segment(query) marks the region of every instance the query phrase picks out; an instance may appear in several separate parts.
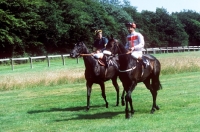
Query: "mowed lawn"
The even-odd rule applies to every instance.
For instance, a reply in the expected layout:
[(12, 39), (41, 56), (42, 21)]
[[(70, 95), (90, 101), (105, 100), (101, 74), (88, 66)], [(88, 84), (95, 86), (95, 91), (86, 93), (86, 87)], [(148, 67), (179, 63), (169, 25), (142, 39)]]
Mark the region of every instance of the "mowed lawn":
[[(83, 62), (81, 60), (79, 65), (76, 64), (76, 60), (69, 60), (67, 65), (63, 67), (60, 62), (57, 62), (49, 68), (43, 68), (34, 63), (34, 69), (30, 70), (29, 64), (22, 66), (16, 65), (14, 71), (11, 71), (10, 67), (2, 66), (0, 76), (3, 80), (0, 83), (3, 87), (0, 93), (0, 132), (91, 132), (145, 132), (167, 132), (171, 131), (176, 132), (199, 132), (200, 128), (200, 84), (199, 80), (200, 76), (200, 52), (186, 52), (188, 53), (166, 54), (159, 54), (155, 56), (161, 61), (162, 69), (160, 78), (163, 88), (162, 90), (158, 91), (157, 103), (161, 108), (153, 114), (150, 114), (150, 110), (152, 105), (152, 98), (150, 93), (141, 82), (138, 84), (132, 94), (133, 104), (136, 111), (131, 119), (125, 119), (125, 106), (115, 106), (116, 102), (116, 93), (111, 81), (106, 82), (106, 93), (109, 104), (109, 108), (105, 108), (105, 103), (101, 95), (101, 91), (99, 85), (94, 84), (91, 97), (91, 109), (86, 112), (86, 89), (85, 82), (82, 78), (84, 70)], [(120, 86), (120, 96), (122, 92), (122, 86), (120, 81), (118, 81)], [(77, 77), (79, 81), (74, 81)], [(41, 64), (46, 66), (46, 63)]]
[(171, 75), (167, 75), (161, 76), (161, 80), (163, 87), (163, 89), (159, 91), (157, 102), (161, 109), (150, 115), (150, 111), (152, 103), (152, 99), (149, 92), (142, 83), (138, 84), (132, 95), (134, 107), (136, 111), (134, 116), (130, 120), (125, 119), (124, 111), (125, 107), (121, 105), (117, 107), (115, 106), (116, 100), (116, 93), (110, 81), (106, 83), (107, 88), (106, 89), (107, 98), (109, 102), (109, 108), (105, 108), (105, 104), (101, 96), (99, 85), (94, 85), (91, 100), (91, 108), (88, 112), (85, 111), (86, 101), (86, 90), (85, 83), (81, 83), (44, 87), (40, 87), (28, 89), (5, 91), (0, 92), (0, 131), (5, 132), (36, 131), (71, 131), (82, 132), (87, 131), (104, 132), (111, 131), (115, 132), (128, 131), (126, 132), (138, 131), (167, 132), (172, 131), (176, 132), (183, 131), (200, 131), (200, 102), (200, 91), (199, 84), (200, 72), (189, 72), (191, 73), (186, 73)]

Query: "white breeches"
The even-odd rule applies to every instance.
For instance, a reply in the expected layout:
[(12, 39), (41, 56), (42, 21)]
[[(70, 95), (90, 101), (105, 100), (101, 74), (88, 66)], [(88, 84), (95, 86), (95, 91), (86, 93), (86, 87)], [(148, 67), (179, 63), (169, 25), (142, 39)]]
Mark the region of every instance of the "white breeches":
[(142, 51), (133, 51), (131, 54), (133, 57), (137, 59), (142, 57), (142, 53), (143, 55)]
[(103, 53), (97, 53), (93, 54), (94, 57), (97, 58), (103, 58)]
[(94, 57), (98, 59), (101, 58), (103, 58), (104, 53), (106, 55), (111, 55), (111, 52), (107, 50), (104, 50), (103, 53), (97, 53), (93, 54)]
[(107, 50), (105, 50), (104, 49), (103, 54), (107, 55), (111, 55), (111, 52)]

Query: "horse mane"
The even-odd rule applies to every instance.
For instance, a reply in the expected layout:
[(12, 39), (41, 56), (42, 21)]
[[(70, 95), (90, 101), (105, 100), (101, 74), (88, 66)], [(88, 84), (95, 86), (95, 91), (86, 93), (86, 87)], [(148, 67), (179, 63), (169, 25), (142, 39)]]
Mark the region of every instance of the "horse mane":
[(82, 53), (86, 54), (90, 54), (90, 51), (89, 50), (83, 41), (81, 41), (77, 43), (81, 43), (85, 49), (86, 50)]
[(118, 45), (122, 53), (122, 54), (126, 54), (128, 51), (122, 43), (118, 43)]

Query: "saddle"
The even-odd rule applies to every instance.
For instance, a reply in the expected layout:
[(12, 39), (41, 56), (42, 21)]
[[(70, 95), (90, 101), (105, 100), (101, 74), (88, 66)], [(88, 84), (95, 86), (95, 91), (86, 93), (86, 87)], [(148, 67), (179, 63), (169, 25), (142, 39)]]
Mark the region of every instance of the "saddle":
[(154, 59), (149, 56), (147, 56), (143, 55), (142, 58), (143, 63), (147, 66), (146, 67), (150, 66), (151, 70), (153, 70), (153, 65), (154, 61), (149, 61)]
[(100, 65), (103, 66), (108, 66), (106, 67), (114, 66), (118, 68), (116, 60), (118, 59), (112, 56), (107, 56), (101, 59), (99, 59), (97, 60)]
[(106, 69), (107, 72), (107, 68), (111, 66), (113, 66), (118, 69), (118, 65), (116, 57), (110, 56), (104, 56), (102, 59), (98, 58), (100, 59), (96, 59), (96, 63), (94, 68), (94, 72), (96, 76), (100, 75), (100, 66), (104, 66)]

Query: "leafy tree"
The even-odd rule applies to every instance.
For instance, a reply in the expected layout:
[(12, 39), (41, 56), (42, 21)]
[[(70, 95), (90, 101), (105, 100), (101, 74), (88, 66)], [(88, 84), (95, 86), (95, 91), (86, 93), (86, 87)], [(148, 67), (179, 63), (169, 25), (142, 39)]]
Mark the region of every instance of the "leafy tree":
[(130, 0), (50, 0), (31, 0), (33, 1), (25, 0), (0, 0), (0, 58), (8, 57), (31, 56), (50, 54), (58, 54), (67, 53), (77, 41), (82, 40), (89, 46), (91, 46), (94, 40), (94, 31), (98, 29), (102, 29), (105, 36), (113, 34), (118, 39), (125, 43), (125, 38), (128, 33), (124, 23), (134, 21), (137, 25), (137, 30), (143, 34), (144, 36), (147, 47), (168, 46), (173, 46), (188, 45), (188, 40), (190, 45), (199, 45), (200, 37), (200, 14), (190, 10), (181, 12), (169, 14), (166, 9), (161, 8), (157, 8), (155, 12), (146, 11), (138, 12), (136, 7), (130, 5)]
[(143, 30), (145, 30), (144, 33), (146, 36), (147, 41), (149, 42), (149, 46), (151, 47), (158, 46), (174, 46), (187, 45), (188, 43), (188, 36), (185, 31), (184, 32), (183, 25), (175, 18), (177, 17), (173, 17), (170, 15), (169, 14), (166, 9), (161, 8), (157, 8), (156, 11), (156, 13), (147, 11), (143, 11), (142, 13), (144, 25), (149, 25)]
[(186, 31), (189, 36), (189, 45), (200, 45), (199, 43), (200, 39), (200, 14), (196, 12), (190, 10), (186, 11), (185, 9), (185, 11), (178, 13), (176, 13), (172, 14), (177, 16), (177, 17), (181, 22), (184, 26), (184, 30)]
[(123, 42), (121, 43), (125, 43), (126, 39), (125, 40), (127, 33), (127, 29), (126, 31), (125, 23), (130, 22), (134, 21), (133, 20), (129, 14), (119, 6), (117, 6), (112, 4), (108, 4), (103, 6), (105, 7), (105, 8), (109, 16), (112, 16), (113, 20), (112, 23), (108, 24), (108, 28), (109, 34), (111, 34), (115, 36), (117, 38)]
[(147, 47), (152, 47), (161, 46), (161, 42), (159, 36), (159, 32), (158, 34), (156, 27), (156, 23), (155, 25), (156, 21), (154, 19), (158, 18), (157, 17), (157, 16), (154, 12), (148, 11), (142, 11), (141, 15), (142, 19), (140, 22), (141, 26), (142, 33), (144, 36), (146, 44), (144, 45)]
[[(0, 37), (1, 37), (0, 41), (2, 42), (1, 45), (1, 52), (4, 53), (0, 55), (3, 57), (9, 57), (21, 55), (25, 55), (27, 51), (26, 52), (26, 48), (29, 48), (29, 43), (32, 39), (30, 38), (35, 34), (30, 34), (31, 32), (30, 30), (34, 27), (38, 29), (44, 24), (40, 21), (37, 21), (38, 15), (32, 11), (33, 8), (37, 8), (40, 2), (40, 1), (35, 2), (21, 1), (15, 1), (8, 0), (0, 2), (1, 13), (0, 24), (2, 25), (0, 31), (1, 29)], [(31, 43), (34, 44), (36, 43)]]

